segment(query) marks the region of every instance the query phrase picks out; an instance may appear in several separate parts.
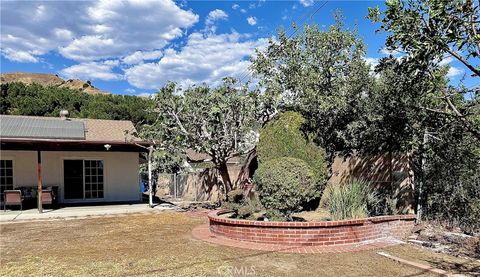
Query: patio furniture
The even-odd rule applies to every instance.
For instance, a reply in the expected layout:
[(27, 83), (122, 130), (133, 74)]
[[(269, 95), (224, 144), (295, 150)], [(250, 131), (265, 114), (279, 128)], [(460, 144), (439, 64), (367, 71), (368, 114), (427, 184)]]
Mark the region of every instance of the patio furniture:
[(42, 204), (49, 204), (49, 205), (53, 204), (54, 200), (54, 194), (52, 190), (47, 189), (43, 189), (42, 192), (41, 198)]
[(6, 210), (6, 206), (9, 205), (19, 205), (22, 211), (23, 209), (22, 203), (23, 201), (21, 190), (5, 190), (4, 193), (4, 213)]
[[(37, 187), (29, 186), (24, 186), (16, 188), (21, 191), (22, 198), (24, 203), (23, 204), (27, 206), (36, 207), (38, 204), (38, 196)], [(58, 204), (59, 186), (49, 186), (42, 189), (42, 205), (52, 205), (54, 208)]]

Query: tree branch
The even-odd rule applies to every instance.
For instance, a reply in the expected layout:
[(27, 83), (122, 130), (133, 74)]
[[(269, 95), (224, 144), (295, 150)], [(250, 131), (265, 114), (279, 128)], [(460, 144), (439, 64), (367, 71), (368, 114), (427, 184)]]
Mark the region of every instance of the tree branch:
[(480, 55), (480, 40), (477, 40), (477, 33), (475, 24), (475, 16), (476, 18), (475, 11), (475, 4), (473, 0), (468, 0), (468, 1), (471, 6), (472, 12), (470, 17), (470, 21), (472, 33), (475, 42), (476, 40), (477, 42), (477, 48), (476, 52)]
[(173, 117), (177, 125), (181, 130), (184, 134), (189, 136), (191, 135), (184, 127), (177, 114), (173, 112), (169, 111), (167, 111), (168, 114)]
[(452, 50), (448, 47), (447, 46), (445, 50), (458, 60), (461, 62), (476, 75), (479, 77), (480, 77), (480, 70), (478, 70), (466, 60), (461, 56), (459, 54)]
[(460, 112), (453, 103), (449, 97), (445, 89), (441, 89), (441, 90), (445, 97), (444, 98), (446, 102), (449, 107), (453, 112), (457, 118), (461, 121), (466, 129), (479, 140), (480, 140), (480, 131), (475, 128), (472, 124), (465, 116), (465, 115)]

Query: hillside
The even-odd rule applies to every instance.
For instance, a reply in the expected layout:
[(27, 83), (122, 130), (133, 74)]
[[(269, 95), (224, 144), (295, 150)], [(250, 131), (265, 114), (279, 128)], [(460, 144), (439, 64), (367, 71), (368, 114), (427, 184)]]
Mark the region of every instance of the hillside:
[(98, 89), (93, 86), (88, 82), (82, 80), (74, 79), (64, 80), (56, 75), (52, 74), (38, 73), (17, 72), (5, 73), (0, 74), (0, 84), (6, 83), (19, 82), (26, 84), (31, 84), (35, 83), (44, 86), (55, 86), (62, 87), (79, 90), (83, 91), (89, 94), (109, 94), (109, 93)]

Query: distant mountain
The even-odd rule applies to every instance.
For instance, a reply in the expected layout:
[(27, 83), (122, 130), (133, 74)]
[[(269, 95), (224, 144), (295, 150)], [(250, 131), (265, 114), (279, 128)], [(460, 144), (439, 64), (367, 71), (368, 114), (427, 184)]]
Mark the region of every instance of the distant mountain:
[(10, 73), (4, 73), (0, 74), (0, 84), (6, 83), (19, 82), (26, 84), (31, 84), (35, 83), (44, 86), (54, 86), (63, 87), (67, 88), (80, 90), (85, 92), (89, 94), (109, 94), (108, 92), (100, 90), (96, 88), (88, 81), (86, 81), (75, 79), (64, 80), (57, 75), (52, 74), (40, 73), (14, 72)]

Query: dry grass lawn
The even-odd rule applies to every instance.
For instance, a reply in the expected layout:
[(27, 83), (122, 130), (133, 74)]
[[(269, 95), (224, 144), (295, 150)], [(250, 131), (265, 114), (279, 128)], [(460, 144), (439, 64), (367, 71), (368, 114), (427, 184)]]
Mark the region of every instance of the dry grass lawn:
[[(422, 271), (398, 264), (376, 254), (376, 250), (357, 253), (305, 255), (293, 254), (271, 253), (214, 245), (192, 238), (191, 231), (195, 226), (206, 222), (206, 218), (194, 218), (184, 213), (174, 212), (83, 219), (43, 221), (7, 224), (1, 224), (0, 257), (1, 268), (0, 276), (119, 276), (229, 276), (233, 275), (282, 276), (414, 276), (425, 274)], [(404, 245), (382, 249), (388, 253), (419, 262), (431, 263), (454, 272), (472, 273), (480, 267), (479, 263), (445, 255), (432, 253), (412, 246)]]

